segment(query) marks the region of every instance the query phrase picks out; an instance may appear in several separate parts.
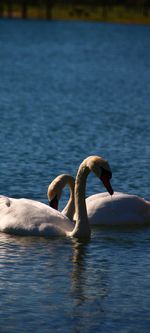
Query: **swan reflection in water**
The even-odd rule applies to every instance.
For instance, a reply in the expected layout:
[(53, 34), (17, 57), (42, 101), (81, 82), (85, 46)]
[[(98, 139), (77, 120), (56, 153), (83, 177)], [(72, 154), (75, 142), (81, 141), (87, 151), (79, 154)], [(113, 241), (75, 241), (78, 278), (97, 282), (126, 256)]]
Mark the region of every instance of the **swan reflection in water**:
[[(19, 312), (15, 319), (16, 323), (18, 316), (23, 316), (24, 310), (31, 318), (36, 318), (38, 323), (44, 319), (48, 323), (55, 324), (59, 330), (64, 323), (76, 332), (83, 332), (84, 325), (93, 329), (96, 321), (99, 325), (104, 322), (106, 318), (106, 313), (104, 306), (110, 290), (109, 285), (109, 261), (100, 256), (99, 242), (93, 244), (92, 241), (86, 241), (61, 237), (60, 238), (28, 237), (13, 236), (2, 233), (0, 235), (1, 246), (0, 263), (1, 269), (2, 287), (5, 292), (0, 301), (4, 302), (7, 295), (8, 305), (7, 309), (3, 308), (4, 316), (7, 310), (8, 323), (11, 324), (12, 320), (11, 314), (13, 309)], [(22, 298), (24, 303), (21, 303), (17, 301)]]
[[(105, 320), (104, 301), (107, 297), (110, 289), (109, 284), (109, 263), (105, 258), (100, 258), (98, 248), (93, 251), (93, 249), (89, 250), (92, 245), (91, 245), (90, 241), (80, 241), (76, 239), (72, 239), (73, 247), (72, 264), (71, 289), (73, 301), (73, 311), (72, 316), (76, 321), (76, 325), (81, 329), (85, 322), (89, 321), (89, 326), (92, 319), (94, 325), (94, 319), (99, 322), (100, 325)], [(93, 257), (95, 253), (96, 257)]]

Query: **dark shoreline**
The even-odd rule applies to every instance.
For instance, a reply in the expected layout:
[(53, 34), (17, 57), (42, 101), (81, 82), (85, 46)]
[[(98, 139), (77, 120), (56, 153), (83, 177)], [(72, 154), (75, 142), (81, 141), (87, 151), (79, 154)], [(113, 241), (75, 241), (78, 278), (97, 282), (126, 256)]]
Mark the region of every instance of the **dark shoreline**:
[(73, 20), (93, 21), (102, 22), (119, 23), (142, 24), (150, 24), (150, 8), (140, 10), (136, 8), (128, 8), (122, 5), (118, 6), (99, 6), (77, 5), (79, 6), (67, 5), (56, 4), (51, 7), (45, 9), (44, 5), (39, 7), (35, 6), (31, 6), (31, 5), (26, 8), (22, 8), (21, 5), (15, 6), (11, 4), (11, 7), (7, 6), (0, 8), (0, 18), (10, 18), (37, 19), (41, 19), (56, 20), (54, 19)]

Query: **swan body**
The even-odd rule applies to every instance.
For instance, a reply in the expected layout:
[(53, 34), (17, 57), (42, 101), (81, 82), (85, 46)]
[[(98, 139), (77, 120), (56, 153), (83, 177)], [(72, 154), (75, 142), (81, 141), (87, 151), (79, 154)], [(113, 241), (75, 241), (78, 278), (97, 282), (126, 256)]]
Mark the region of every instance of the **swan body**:
[(95, 225), (117, 225), (115, 226), (124, 225), (132, 226), (135, 225), (141, 225), (150, 223), (150, 203), (142, 198), (135, 195), (117, 192), (114, 192), (112, 199), (107, 193), (102, 193), (96, 194), (91, 196), (86, 199), (87, 211), (88, 216), (90, 224)]
[(108, 162), (97, 156), (90, 156), (81, 163), (76, 177), (75, 188), (75, 209), (77, 218), (75, 224), (64, 215), (58, 211), (42, 203), (33, 200), (21, 198), (21, 199), (10, 198), (3, 196), (0, 197), (0, 231), (12, 234), (21, 235), (52, 236), (57, 236), (61, 235), (80, 238), (85, 237), (90, 237), (91, 230), (88, 221), (85, 200), (85, 189), (86, 179), (90, 171), (93, 171), (97, 177), (101, 178), (102, 181), (106, 181), (106, 184), (109, 190), (113, 193), (109, 180), (111, 177), (111, 171)]
[[(106, 192), (104, 192), (89, 196), (86, 200), (87, 213), (89, 222), (92, 225), (125, 225), (139, 225), (146, 224), (150, 223), (150, 203), (142, 198), (138, 196), (130, 194), (119, 192), (114, 192), (113, 196), (109, 197), (111, 196)], [(52, 197), (54, 195), (60, 199), (61, 194), (58, 192), (59, 184), (60, 179), (64, 178), (64, 186), (69, 185), (70, 189), (71, 197), (68, 202), (67, 207), (69, 206), (69, 210), (72, 211), (72, 215), (69, 216), (71, 220), (76, 219), (75, 215), (73, 213), (75, 208), (73, 204), (74, 197), (72, 192), (73, 190), (73, 183), (74, 177), (67, 175), (59, 175), (49, 186), (48, 198), (50, 203)], [(68, 217), (66, 209), (65, 208), (62, 212)], [(70, 188), (70, 181), (69, 178), (70, 176), (72, 185)]]
[(72, 231), (73, 225), (71, 221), (65, 216), (58, 211), (54, 209), (49, 207), (43, 203), (28, 199), (20, 198), (22, 199), (9, 198), (4, 196), (0, 196), (0, 231), (12, 234), (19, 235), (44, 236), (50, 236), (65, 235), (71, 231)]

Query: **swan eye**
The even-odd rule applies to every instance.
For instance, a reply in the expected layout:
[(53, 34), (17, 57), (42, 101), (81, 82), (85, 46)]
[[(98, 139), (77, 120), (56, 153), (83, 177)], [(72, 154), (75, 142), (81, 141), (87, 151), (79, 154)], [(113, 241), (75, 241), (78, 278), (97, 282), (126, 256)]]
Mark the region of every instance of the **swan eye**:
[(51, 207), (55, 209), (58, 210), (58, 200), (56, 195), (51, 201), (49, 201), (50, 208)]

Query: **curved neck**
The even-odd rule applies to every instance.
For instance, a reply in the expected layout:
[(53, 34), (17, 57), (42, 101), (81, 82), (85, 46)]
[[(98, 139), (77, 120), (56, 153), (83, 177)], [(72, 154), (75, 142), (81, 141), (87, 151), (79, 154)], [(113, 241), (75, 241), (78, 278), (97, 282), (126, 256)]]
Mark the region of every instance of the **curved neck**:
[(90, 170), (87, 165), (86, 165), (82, 163), (79, 168), (79, 169), (77, 173), (75, 184), (75, 204), (76, 220), (76, 224), (74, 229), (72, 232), (72, 236), (77, 237), (90, 237), (91, 232), (90, 230), (90, 226), (88, 221), (86, 205), (85, 200), (86, 184), (86, 180)]
[(68, 184), (70, 191), (70, 196), (68, 202), (65, 207), (62, 211), (62, 213), (66, 216), (71, 220), (73, 220), (73, 218), (75, 211), (74, 194), (74, 187), (75, 183), (74, 178), (69, 175), (65, 175), (67, 176), (65, 177), (63, 187), (64, 187)]

